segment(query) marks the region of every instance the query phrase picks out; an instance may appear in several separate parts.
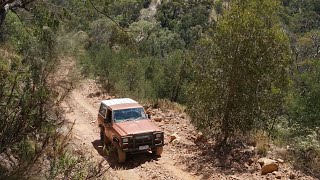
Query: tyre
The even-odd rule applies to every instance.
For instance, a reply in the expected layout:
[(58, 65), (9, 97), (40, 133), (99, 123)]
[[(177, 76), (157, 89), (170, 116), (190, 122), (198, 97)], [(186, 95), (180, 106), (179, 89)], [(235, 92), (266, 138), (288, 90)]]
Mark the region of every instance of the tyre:
[(152, 152), (153, 154), (157, 156), (161, 156), (161, 155), (163, 151), (163, 146), (159, 147), (158, 147), (153, 151)]
[(103, 142), (105, 142), (105, 138), (104, 131), (103, 127), (100, 127), (100, 141), (102, 145), (106, 144)]
[(108, 139), (105, 135), (104, 128), (102, 127), (100, 127), (100, 141), (103, 146), (108, 146), (110, 144)]
[(122, 163), (126, 161), (126, 151), (125, 153), (122, 149), (118, 148), (117, 147), (117, 151), (118, 161), (120, 163)]

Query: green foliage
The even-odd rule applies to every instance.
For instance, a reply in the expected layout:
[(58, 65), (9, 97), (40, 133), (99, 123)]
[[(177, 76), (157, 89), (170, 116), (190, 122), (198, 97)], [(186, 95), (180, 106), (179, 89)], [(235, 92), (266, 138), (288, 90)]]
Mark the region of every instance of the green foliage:
[(180, 102), (182, 103), (186, 101), (186, 92), (188, 80), (188, 75), (186, 70), (187, 62), (187, 56), (183, 54), (185, 52), (181, 51), (178, 51), (171, 54), (164, 60), (163, 65), (163, 75), (162, 80), (160, 86), (163, 86), (157, 88), (161, 91), (158, 91), (158, 96), (161, 98), (167, 98), (172, 101), (175, 102)]
[(320, 114), (318, 110), (320, 107), (320, 85), (319, 81), (320, 77), (320, 66), (319, 59), (313, 59), (302, 65), (309, 68), (300, 73), (298, 71), (297, 76), (298, 79), (295, 85), (294, 91), (292, 95), (289, 108), (290, 108), (291, 117), (295, 123), (297, 123), (300, 125), (298, 127), (302, 129), (307, 128), (315, 129), (320, 127)]
[(179, 34), (173, 32), (167, 29), (160, 29), (156, 31), (151, 33), (150, 33), (149, 37), (141, 42), (140, 48), (142, 52), (146, 53), (147, 55), (156, 56), (164, 58), (167, 55), (175, 51), (180, 49), (184, 49), (184, 42), (181, 38)]
[(110, 20), (106, 18), (102, 18), (97, 20), (90, 23), (89, 31), (89, 35), (91, 43), (91, 45), (107, 45), (110, 47), (108, 48), (113, 48), (115, 46), (124, 45), (128, 45), (132, 44), (132, 41), (127, 33), (124, 32), (120, 29)]
[(106, 14), (110, 14), (114, 17), (119, 20), (120, 25), (123, 27), (129, 27), (129, 25), (138, 19), (140, 14), (140, 10), (144, 7), (145, 7), (151, 2), (147, 0), (109, 0), (107, 1), (101, 1), (104, 2), (103, 10)]
[(309, 31), (313, 29), (318, 29), (320, 26), (320, 1), (318, 0), (308, 0), (304, 1), (294, 0), (283, 0), (283, 3), (285, 7), (284, 12), (285, 10), (285, 16), (284, 14), (283, 18), (288, 26), (289, 25), (290, 30), (297, 33), (301, 33)]
[[(267, 131), (274, 137), (293, 138), (296, 149), (305, 151), (311, 148), (314, 152), (318, 152), (318, 146), (311, 146), (319, 141), (319, 91), (320, 65), (319, 61), (320, 47), (319, 23), (320, 5), (319, 0), (282, 0), (283, 8), (277, 0), (267, 0), (257, 1), (251, 0), (217, 1), (207, 0), (203, 1), (165, 0), (158, 6), (156, 16), (144, 18), (140, 11), (149, 6), (151, 0), (94, 0), (88, 1), (68, 0), (39, 1), (27, 11), (16, 11), (20, 18), (15, 13), (9, 12), (0, 30), (0, 144), (0, 153), (6, 149), (13, 149), (20, 161), (27, 163), (35, 160), (39, 147), (33, 133), (40, 134), (42, 139), (54, 132), (54, 125), (59, 119), (53, 103), (59, 101), (54, 97), (55, 92), (48, 79), (58, 64), (57, 56), (67, 55), (77, 57), (82, 74), (95, 79), (107, 93), (119, 96), (128, 96), (137, 99), (147, 99), (161, 104), (157, 99), (164, 99), (188, 104), (188, 110), (194, 123), (201, 129), (213, 134), (225, 135), (223, 140), (240, 132), (249, 133), (253, 130)], [(80, 160), (67, 153), (52, 159), (50, 178), (61, 177), (64, 173), (73, 172), (67, 177), (80, 179), (88, 177), (79, 164)], [(289, 43), (286, 33), (291, 37), (291, 47), (294, 54), (290, 62)], [(219, 18), (217, 22), (210, 20), (214, 9)], [(263, 155), (268, 150), (261, 144), (260, 150)], [(286, 91), (290, 81), (290, 92)], [(230, 8), (222, 9), (227, 3)], [(287, 104), (283, 104), (286, 95)]]
[(115, 94), (123, 96), (128, 96), (138, 98), (167, 98), (173, 101), (178, 101), (182, 102), (186, 100), (185, 95), (187, 83), (186, 77), (188, 77), (185, 70), (186, 66), (183, 53), (179, 51), (170, 54), (163, 59), (144, 58), (132, 53), (128, 49), (112, 50), (104, 46), (93, 46), (91, 52), (93, 53), (88, 53), (80, 58), (80, 64), (82, 68), (82, 73), (86, 75), (91, 75), (96, 78), (99, 83), (106, 92), (110, 94)]
[(216, 2), (215, 0), (214, 7), (217, 14), (222, 14), (223, 12), (223, 4), (222, 0), (217, 0)]
[(230, 12), (226, 12), (225, 16), (219, 21), (215, 35), (206, 40), (200, 42), (196, 49), (196, 54), (192, 63), (195, 70), (195, 79), (190, 89), (191, 97), (189, 107), (189, 111), (194, 121), (202, 128), (207, 127), (213, 128), (217, 132), (221, 132), (224, 136), (224, 140), (234, 133), (241, 132), (246, 133), (253, 129), (271, 129), (273, 120), (281, 113), (283, 99), (287, 84), (287, 73), (289, 53), (289, 44), (288, 39), (281, 29), (277, 15), (279, 4), (275, 1), (258, 1), (249, 0), (247, 1), (234, 1)]
[(158, 11), (157, 15), (157, 19), (161, 24), (161, 28), (167, 28), (172, 31), (179, 34), (187, 45), (189, 45), (195, 42), (195, 40), (198, 40), (201, 33), (202, 33), (211, 25), (208, 20), (210, 11), (213, 5), (213, 1), (206, 0), (201, 2), (197, 1), (189, 1), (180, 0), (176, 1), (163, 1)]
[(54, 48), (54, 37), (52, 32), (49, 27), (45, 28), (37, 28), (31, 32), (35, 34), (32, 38), (27, 32), (22, 31), (14, 22), (20, 22), (19, 20), (13, 16), (8, 17), (9, 22), (14, 21), (7, 26), (14, 26), (12, 27), (8, 41), (14, 45), (15, 51), (11, 51), (15, 53), (16, 51), (19, 55), (12, 55), (1, 60), (1, 73), (0, 105), (1, 119), (0, 123), (1, 135), (0, 152), (20, 141), (25, 136), (29, 134), (30, 132), (40, 130), (46, 118), (47, 118), (46, 113), (47, 111), (45, 107), (51, 95), (46, 79), (48, 72), (53, 69), (56, 64)]
[[(61, 101), (60, 96), (56, 96), (56, 87), (51, 77), (56, 67), (59, 63), (57, 58), (56, 43), (56, 31), (59, 24), (52, 13), (45, 4), (39, 3), (38, 6), (32, 8), (27, 15), (33, 18), (34, 21), (25, 25), (18, 16), (11, 12), (7, 14), (5, 23), (2, 25), (1, 33), (3, 33), (0, 50), (0, 115), (0, 154), (4, 153), (8, 153), (16, 158), (16, 162), (12, 168), (6, 170), (1, 176), (7, 177), (16, 176), (29, 176), (29, 170), (33, 168), (47, 144), (49, 139), (52, 135), (52, 130), (57, 124), (61, 122), (59, 111), (55, 102)], [(33, 12), (37, 15), (32, 16)]]
[(59, 14), (61, 22), (60, 26), (63, 26), (67, 31), (82, 30), (87, 30), (89, 26), (89, 23), (99, 17), (100, 17), (98, 12), (94, 9), (88, 1), (71, 0), (67, 1), (59, 0), (52, 0), (48, 2), (50, 2), (52, 6), (55, 10)]

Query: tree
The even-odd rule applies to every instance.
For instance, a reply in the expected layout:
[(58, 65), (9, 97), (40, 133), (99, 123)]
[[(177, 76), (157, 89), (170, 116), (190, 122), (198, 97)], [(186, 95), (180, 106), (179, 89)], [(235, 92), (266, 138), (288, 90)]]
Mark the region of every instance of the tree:
[(179, 34), (184, 41), (187, 46), (192, 44), (199, 39), (201, 33), (208, 28), (211, 23), (209, 21), (209, 14), (213, 5), (213, 1), (208, 0), (200, 1), (191, 1), (178, 0), (174, 1), (163, 1), (161, 5), (158, 10), (156, 18), (160, 23), (162, 27)]
[(141, 52), (148, 54), (152, 56), (158, 56), (163, 58), (170, 53), (175, 50), (180, 49), (184, 49), (185, 44), (183, 40), (181, 39), (180, 35), (169, 30), (165, 28), (164, 29), (160, 29), (154, 32), (150, 33), (150, 35), (140, 43), (140, 46)]
[(285, 7), (285, 13), (287, 16), (286, 18), (290, 20), (286, 20), (286, 24), (288, 24), (291, 31), (298, 33), (301, 33), (309, 31), (313, 29), (318, 29), (320, 26), (320, 0), (309, 0), (305, 1), (295, 0), (282, 0)]
[(291, 92), (289, 95), (289, 113), (292, 124), (298, 125), (296, 130), (314, 130), (318, 127), (320, 127), (320, 123), (319, 119), (320, 115), (317, 110), (320, 105), (319, 101), (320, 95), (319, 87), (320, 87), (319, 81), (320, 75), (320, 65), (319, 61), (320, 55), (320, 30), (315, 30), (304, 34), (298, 38), (296, 44), (295, 42), (296, 51), (294, 67), (292, 71), (292, 81)]
[(277, 14), (279, 10), (279, 2), (276, 0), (263, 0), (261, 1), (249, 0), (244, 1), (236, 0), (232, 4), (230, 11), (225, 13), (224, 17), (218, 22), (216, 32), (213, 36), (201, 41), (196, 48), (192, 65), (195, 70), (193, 84), (190, 89), (191, 97), (189, 105), (189, 111), (195, 122), (202, 128), (208, 127), (213, 130), (213, 134), (220, 134), (220, 139), (223, 144), (227, 142), (227, 138), (239, 132), (245, 133), (255, 129), (271, 129), (275, 119), (281, 112), (282, 104), (286, 88), (288, 83), (287, 74), (289, 51), (289, 44), (287, 36), (281, 28)]
[[(295, 71), (297, 80), (294, 85), (293, 92), (290, 97), (289, 111), (290, 117), (293, 120), (292, 123), (297, 124), (298, 130), (315, 130), (320, 127), (320, 115), (319, 111), (320, 105), (320, 81), (319, 83), (320, 75), (320, 64), (319, 58), (312, 58), (314, 59), (309, 59), (299, 66), (305, 66), (300, 68), (300, 71), (303, 67), (303, 72)], [(308, 68), (305, 67), (308, 66)]]

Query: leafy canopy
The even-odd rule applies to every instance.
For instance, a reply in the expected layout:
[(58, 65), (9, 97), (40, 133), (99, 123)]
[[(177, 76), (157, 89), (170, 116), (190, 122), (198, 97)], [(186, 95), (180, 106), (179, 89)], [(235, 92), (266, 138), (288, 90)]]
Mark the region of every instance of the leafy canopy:
[(279, 8), (279, 2), (275, 0), (264, 0), (260, 1), (250, 0), (241, 1), (237, 0), (232, 3), (231, 10), (218, 22), (216, 33), (199, 42), (195, 50), (195, 56), (192, 63), (195, 70), (194, 82), (190, 90), (192, 99), (189, 108), (190, 113), (194, 121), (198, 124), (200, 128), (211, 128), (215, 130), (214, 133), (222, 133), (225, 139), (234, 133), (239, 132), (248, 132), (253, 129), (258, 128), (268, 129), (272, 123), (269, 122), (278, 116), (282, 106), (282, 101), (288, 81), (287, 76), (287, 72), (289, 53), (289, 44), (288, 39), (279, 24), (279, 19), (277, 15)]

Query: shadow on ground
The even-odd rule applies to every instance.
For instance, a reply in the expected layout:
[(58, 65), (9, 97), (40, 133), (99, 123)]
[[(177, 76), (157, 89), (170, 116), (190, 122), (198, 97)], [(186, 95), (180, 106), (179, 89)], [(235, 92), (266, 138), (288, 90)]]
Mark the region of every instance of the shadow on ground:
[[(181, 145), (182, 149), (188, 149), (189, 152), (193, 152), (194, 154), (185, 158), (180, 158), (180, 162), (188, 167), (185, 171), (194, 172), (198, 175), (201, 175), (197, 172), (201, 172), (205, 180), (206, 179), (210, 178), (213, 172), (225, 175), (245, 174), (249, 175), (254, 174), (261, 174), (260, 165), (256, 162), (261, 156), (256, 151), (248, 148), (250, 146), (244, 146), (242, 142), (237, 141), (233, 141), (228, 145), (224, 147), (218, 147), (213, 144), (210, 145), (206, 143), (199, 143), (195, 145)], [(303, 159), (302, 160), (300, 156), (301, 165), (303, 161), (303, 167), (294, 166), (294, 170), (303, 172), (306, 175), (316, 179), (320, 178), (319, 172), (310, 171), (311, 166), (307, 166), (309, 162), (315, 162), (310, 159)]]
[[(183, 149), (188, 149), (189, 152), (192, 152), (192, 156), (188, 156), (179, 158), (181, 163), (187, 165), (186, 171), (193, 172), (199, 175), (203, 175), (204, 178), (209, 178), (212, 174), (214, 172), (221, 174), (228, 175), (232, 175), (241, 173), (252, 172), (256, 171), (255, 167), (250, 165), (254, 164), (253, 159), (258, 155), (253, 151), (245, 148), (242, 144), (234, 141), (231, 145), (223, 147), (217, 147), (212, 144), (203, 143), (199, 143), (195, 145), (181, 145)], [(198, 174), (199, 171), (202, 174)]]
[(150, 153), (146, 152), (147, 153), (135, 154), (127, 154), (126, 161), (125, 163), (118, 163), (117, 160), (117, 156), (116, 151), (113, 147), (109, 146), (105, 147), (105, 150), (103, 147), (99, 139), (92, 142), (92, 144), (93, 146), (100, 155), (105, 158), (105, 159), (108, 163), (112, 169), (132, 169), (141, 165), (147, 162), (154, 161), (158, 161), (158, 158)]

